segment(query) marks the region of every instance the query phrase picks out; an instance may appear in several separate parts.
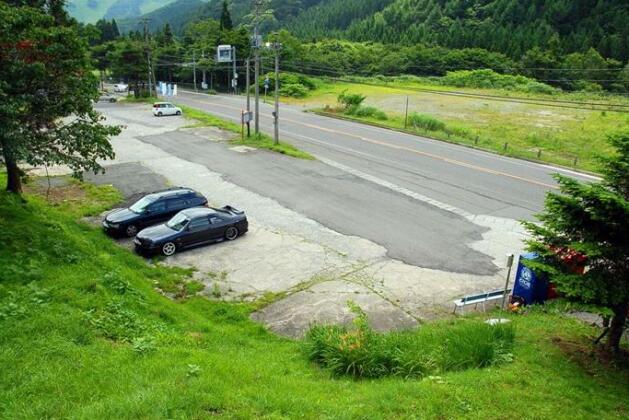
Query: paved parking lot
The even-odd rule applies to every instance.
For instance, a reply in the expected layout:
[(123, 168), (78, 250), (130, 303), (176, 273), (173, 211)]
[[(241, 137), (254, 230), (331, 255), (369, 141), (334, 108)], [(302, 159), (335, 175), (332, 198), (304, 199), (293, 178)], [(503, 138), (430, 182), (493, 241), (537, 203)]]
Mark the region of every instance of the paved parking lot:
[[(450, 265), (448, 258), (462, 260), (467, 255), (481, 262), (486, 270), (447, 270), (413, 264), (391, 257), (386, 247), (363, 237), (344, 233), (308, 216), (309, 211), (284, 200), (279, 201), (260, 189), (251, 190), (246, 179), (228, 174), (228, 167), (247, 169), (247, 162), (262, 154), (268, 167), (281, 167), (287, 174), (304, 170), (300, 165), (309, 164), (272, 153), (231, 148), (225, 141), (229, 134), (210, 128), (183, 128), (191, 122), (179, 117), (153, 118), (147, 105), (107, 104), (98, 106), (110, 122), (126, 125), (126, 129), (113, 142), (117, 155), (115, 161), (103, 162), (107, 169), (106, 176), (89, 177), (91, 181), (111, 183), (130, 197), (142, 191), (152, 191), (166, 185), (184, 185), (195, 189), (207, 196), (213, 206), (229, 204), (246, 211), (250, 220), (250, 233), (234, 241), (186, 251), (167, 259), (166, 264), (198, 268), (197, 277), (206, 284), (208, 293), (219, 290), (222, 298), (230, 300), (252, 300), (271, 293), (276, 300), (253, 316), (278, 333), (298, 337), (314, 322), (346, 322), (351, 316), (347, 306), (348, 300), (358, 303), (368, 314), (374, 326), (379, 329), (403, 328), (451, 311), (451, 300), (466, 293), (501, 287), (504, 281), (504, 255), (519, 250), (523, 233), (518, 223), (512, 220), (472, 214), (448, 215), (446, 208), (443, 219), (467, 228), (470, 236), (452, 244), (453, 256), (444, 255), (443, 267)], [(383, 187), (334, 168), (319, 169), (324, 163), (314, 162), (308, 171), (326, 171), (325, 175), (361, 183), (361, 188), (381, 189)], [(220, 164), (205, 163), (192, 157), (182, 158), (176, 149), (184, 144), (208, 151)]]

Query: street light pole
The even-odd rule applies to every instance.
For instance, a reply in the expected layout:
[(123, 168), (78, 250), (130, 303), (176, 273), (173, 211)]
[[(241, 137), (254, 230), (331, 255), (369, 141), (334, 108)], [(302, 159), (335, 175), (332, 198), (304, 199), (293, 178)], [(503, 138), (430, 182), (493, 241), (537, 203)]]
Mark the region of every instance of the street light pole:
[(197, 83), (197, 78), (196, 63), (196, 59), (195, 52), (193, 49), (192, 53), (193, 69), (193, 78), (194, 88), (195, 92), (198, 92)]
[(255, 112), (254, 116), (255, 120), (255, 130), (256, 138), (259, 137), (259, 96), (260, 92), (259, 87), (260, 63), (259, 27), (260, 11), (262, 5), (262, 1), (256, 0), (254, 4), (255, 8), (254, 37), (253, 41), (254, 55), (254, 72), (255, 94)]
[[(246, 108), (248, 115), (250, 112), (250, 58), (246, 58), (246, 93), (247, 97), (246, 104)], [(250, 122), (251, 121), (247, 120), (247, 137), (250, 137)]]
[(234, 94), (237, 95), (237, 73), (236, 50), (236, 46), (232, 47), (233, 70), (232, 79), (232, 83), (234, 91)]
[(279, 142), (279, 85), (280, 81), (279, 76), (279, 56), (280, 44), (276, 41), (273, 46), (275, 53), (275, 101), (274, 124), (274, 143), (276, 146)]

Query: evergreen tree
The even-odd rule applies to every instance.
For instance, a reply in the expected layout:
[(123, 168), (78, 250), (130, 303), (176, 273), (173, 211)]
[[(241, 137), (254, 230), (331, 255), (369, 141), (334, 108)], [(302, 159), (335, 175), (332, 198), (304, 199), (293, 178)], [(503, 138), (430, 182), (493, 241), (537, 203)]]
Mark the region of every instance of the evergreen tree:
[[(629, 134), (612, 137), (610, 141), (617, 151), (616, 155), (604, 161), (603, 181), (599, 183), (585, 183), (557, 174), (555, 178), (559, 181), (560, 194), (551, 192), (547, 195), (544, 212), (538, 215), (541, 225), (525, 222), (525, 226), (534, 238), (528, 242), (528, 248), (539, 255), (538, 261), (531, 263), (533, 269), (549, 273), (560, 292), (569, 298), (607, 308), (613, 314), (606, 347), (616, 352), (620, 350), (620, 340), (623, 334), (629, 308)], [(579, 274), (566, 262), (575, 255), (584, 256), (587, 266), (585, 273)]]
[(226, 0), (224, 0), (222, 6), (222, 10), (220, 18), (220, 27), (221, 31), (226, 30), (232, 30), (233, 26), (230, 13), (228, 9), (228, 5)]
[(166, 45), (170, 45), (174, 43), (174, 37), (169, 23), (164, 24), (163, 33), (163, 44)]
[(112, 19), (111, 24), (112, 29), (112, 33), (113, 39), (116, 39), (120, 37), (120, 33), (115, 19)]

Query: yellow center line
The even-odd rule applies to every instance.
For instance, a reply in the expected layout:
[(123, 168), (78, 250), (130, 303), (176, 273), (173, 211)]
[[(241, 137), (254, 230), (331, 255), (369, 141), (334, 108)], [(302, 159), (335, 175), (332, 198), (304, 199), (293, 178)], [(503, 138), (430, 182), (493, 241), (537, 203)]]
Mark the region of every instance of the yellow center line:
[[(404, 146), (402, 146), (379, 140), (369, 138), (342, 131), (302, 122), (284, 117), (282, 120), (306, 127), (327, 132), (346, 136), (358, 139), (358, 140), (382, 146), (405, 151), (445, 162), (454, 165), (469, 168), (477, 171), (509, 178), (551, 189), (559, 189), (556, 185), (549, 184), (524, 177), (472, 164), (458, 160)], [(233, 106), (218, 104), (212, 102), (211, 105), (241, 111), (241, 109)], [(191, 101), (206, 105), (208, 105), (208, 102), (191, 99)]]

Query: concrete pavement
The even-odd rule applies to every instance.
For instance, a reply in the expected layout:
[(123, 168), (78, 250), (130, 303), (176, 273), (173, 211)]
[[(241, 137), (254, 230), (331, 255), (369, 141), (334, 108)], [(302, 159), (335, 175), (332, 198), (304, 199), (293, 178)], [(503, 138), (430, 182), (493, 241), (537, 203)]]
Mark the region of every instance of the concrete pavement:
[(223, 299), (250, 300), (273, 293), (276, 301), (254, 315), (276, 332), (298, 337), (314, 322), (344, 322), (352, 317), (346, 304), (349, 299), (363, 306), (375, 327), (381, 329), (402, 328), (414, 325), (420, 320), (442, 315), (451, 310), (451, 300), (463, 294), (500, 287), (503, 283), (504, 254), (521, 248), (522, 230), (514, 219), (479, 214), (421, 193), (416, 189), (394, 183), (388, 173), (369, 170), (369, 166), (357, 168), (323, 156), (317, 161), (302, 161), (262, 150), (235, 148), (224, 142), (230, 134), (209, 128), (181, 128), (190, 123), (180, 118), (153, 118), (148, 105), (100, 105), (110, 123), (126, 123), (126, 130), (112, 142), (117, 154), (115, 162), (103, 162), (112, 173), (133, 163), (141, 165), (138, 174), (126, 174), (129, 183), (136, 183), (139, 176), (165, 179), (168, 184), (190, 186), (205, 194), (214, 205), (231, 204), (246, 210), (251, 222), (251, 231), (239, 240), (184, 252), (166, 260), (167, 264), (196, 267), (198, 278), (206, 284), (208, 293), (219, 290)]

